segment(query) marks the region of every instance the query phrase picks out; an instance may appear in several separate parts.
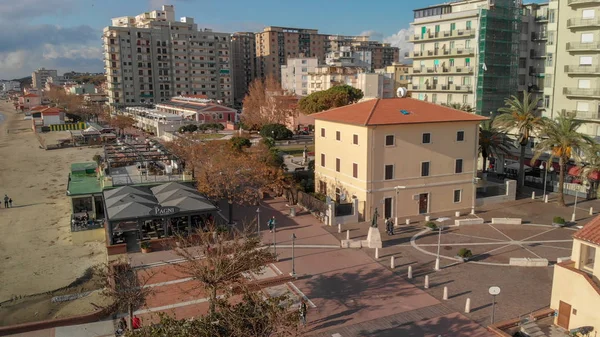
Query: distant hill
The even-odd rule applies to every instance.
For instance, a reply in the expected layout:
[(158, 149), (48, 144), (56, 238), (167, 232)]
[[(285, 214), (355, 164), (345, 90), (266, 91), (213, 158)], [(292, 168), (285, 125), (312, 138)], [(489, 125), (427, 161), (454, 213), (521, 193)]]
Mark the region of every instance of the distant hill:
[(32, 77), (30, 76), (26, 76), (28, 77), (25, 77), (17, 79), (12, 79), (12, 81), (16, 81), (20, 82), (21, 89), (27, 86), (29, 86), (30, 87), (32, 83)]

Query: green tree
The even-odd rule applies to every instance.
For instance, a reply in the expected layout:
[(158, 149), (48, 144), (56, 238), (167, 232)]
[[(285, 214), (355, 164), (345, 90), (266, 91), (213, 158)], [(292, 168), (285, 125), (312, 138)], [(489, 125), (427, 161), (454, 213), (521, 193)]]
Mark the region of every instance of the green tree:
[(291, 130), (287, 129), (285, 125), (281, 124), (268, 124), (261, 127), (260, 133), (263, 138), (269, 137), (275, 140), (288, 139), (293, 136), (293, 132)]
[(469, 104), (463, 103), (442, 103), (442, 105), (450, 108), (467, 112), (472, 113), (475, 111)]
[(483, 166), (482, 171), (485, 172), (487, 168), (487, 159), (491, 153), (496, 157), (500, 154), (509, 154), (511, 149), (514, 148), (514, 144), (506, 134), (495, 127), (492, 119), (481, 123), (479, 129), (479, 153), (481, 154), (483, 161)]
[(232, 147), (233, 148), (238, 151), (242, 151), (245, 148), (249, 148), (251, 145), (251, 140), (245, 137), (233, 136), (229, 141), (229, 142)]
[(515, 133), (519, 136), (517, 140), (520, 146), (519, 169), (517, 187), (521, 190), (524, 185), (524, 179), (525, 151), (531, 137), (540, 127), (542, 123), (542, 118), (535, 112), (541, 99), (533, 99), (528, 92), (524, 91), (522, 101), (514, 95), (505, 100), (505, 107), (499, 109), (500, 114), (494, 119), (494, 126), (507, 133)]
[(335, 86), (327, 90), (313, 93), (303, 98), (299, 102), (299, 107), (302, 112), (306, 114), (311, 114), (337, 107), (343, 106), (357, 102), (365, 96), (361, 90), (348, 85), (338, 85), (340, 86)]
[(588, 145), (593, 143), (592, 138), (577, 131), (583, 122), (575, 119), (575, 115), (568, 113), (560, 113), (556, 119), (542, 119), (540, 135), (544, 135), (536, 145), (534, 149), (535, 152), (532, 161), (537, 160), (543, 153), (548, 153), (551, 155), (547, 162), (552, 162), (554, 158), (559, 158), (559, 195), (558, 204), (565, 207), (564, 196), (564, 180), (567, 161), (573, 158), (579, 161), (578, 150), (584, 150)]
[(597, 194), (599, 181), (598, 179), (600, 175), (600, 144), (594, 142), (585, 146), (582, 150), (583, 154), (583, 158), (578, 158), (577, 166), (580, 168), (579, 173), (582, 178), (586, 179), (590, 182), (593, 189)]

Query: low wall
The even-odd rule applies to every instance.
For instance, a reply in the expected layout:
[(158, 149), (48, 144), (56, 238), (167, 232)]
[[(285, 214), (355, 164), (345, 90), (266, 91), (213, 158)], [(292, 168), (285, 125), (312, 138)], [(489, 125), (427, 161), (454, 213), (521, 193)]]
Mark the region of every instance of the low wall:
[(127, 252), (127, 247), (125, 243), (121, 244), (109, 245), (106, 246), (108, 256), (113, 255), (126, 254)]
[(547, 259), (539, 258), (510, 258), (509, 263), (509, 265), (513, 266), (532, 267), (547, 267), (548, 265), (548, 261)]
[(520, 218), (492, 218), (491, 222), (493, 223), (491, 224), (513, 224), (517, 225), (522, 224), (522, 219)]
[(476, 199), (476, 206), (480, 207), (481, 206), (494, 204), (507, 202), (508, 201), (512, 201), (516, 200), (516, 180), (508, 180), (505, 182), (506, 190), (506, 195), (500, 195), (489, 197)]
[(455, 220), (455, 225), (457, 226), (464, 225), (468, 225), (483, 224), (484, 222), (485, 221), (481, 218), (477, 218), (475, 219), (467, 219)]
[(61, 326), (68, 326), (96, 322), (105, 317), (110, 313), (103, 308), (92, 313), (64, 318), (40, 321), (0, 327), (0, 336), (5, 336), (39, 330), (53, 328)]
[(98, 228), (89, 230), (84, 230), (75, 232), (71, 232), (73, 244), (77, 244), (80, 245), (86, 242), (96, 241), (105, 242), (105, 229), (102, 227)]

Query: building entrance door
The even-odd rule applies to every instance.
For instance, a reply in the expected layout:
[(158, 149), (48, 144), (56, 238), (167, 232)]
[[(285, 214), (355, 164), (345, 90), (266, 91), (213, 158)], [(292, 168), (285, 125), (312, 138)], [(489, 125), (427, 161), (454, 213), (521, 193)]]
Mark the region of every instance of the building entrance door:
[(423, 193), (419, 195), (419, 214), (424, 214), (428, 213), (428, 193)]
[(384, 216), (386, 219), (392, 217), (392, 198), (385, 198), (384, 201)]
[(571, 309), (571, 305), (564, 302), (560, 301), (559, 306), (559, 310), (557, 322), (557, 325), (567, 330), (569, 329), (569, 325)]

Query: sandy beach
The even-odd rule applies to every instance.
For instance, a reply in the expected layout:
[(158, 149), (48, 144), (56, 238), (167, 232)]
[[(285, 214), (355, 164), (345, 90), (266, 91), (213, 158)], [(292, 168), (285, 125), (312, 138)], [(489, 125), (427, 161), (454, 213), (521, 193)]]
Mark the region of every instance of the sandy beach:
[(66, 194), (69, 169), (72, 162), (91, 161), (93, 155), (103, 150), (96, 148), (71, 148), (48, 151), (41, 149), (35, 135), (30, 127), (32, 121), (23, 119), (23, 114), (17, 114), (10, 103), (1, 101), (0, 110), (5, 116), (5, 120), (0, 125), (0, 198), (6, 194), (13, 199), (13, 208), (6, 209), (3, 204), (0, 210), (0, 283), (0, 303), (16, 296), (30, 295), (53, 290), (66, 286), (82, 275), (88, 267), (106, 261), (104, 244), (99, 242), (88, 243), (84, 245), (72, 245), (69, 226), (70, 202)]

